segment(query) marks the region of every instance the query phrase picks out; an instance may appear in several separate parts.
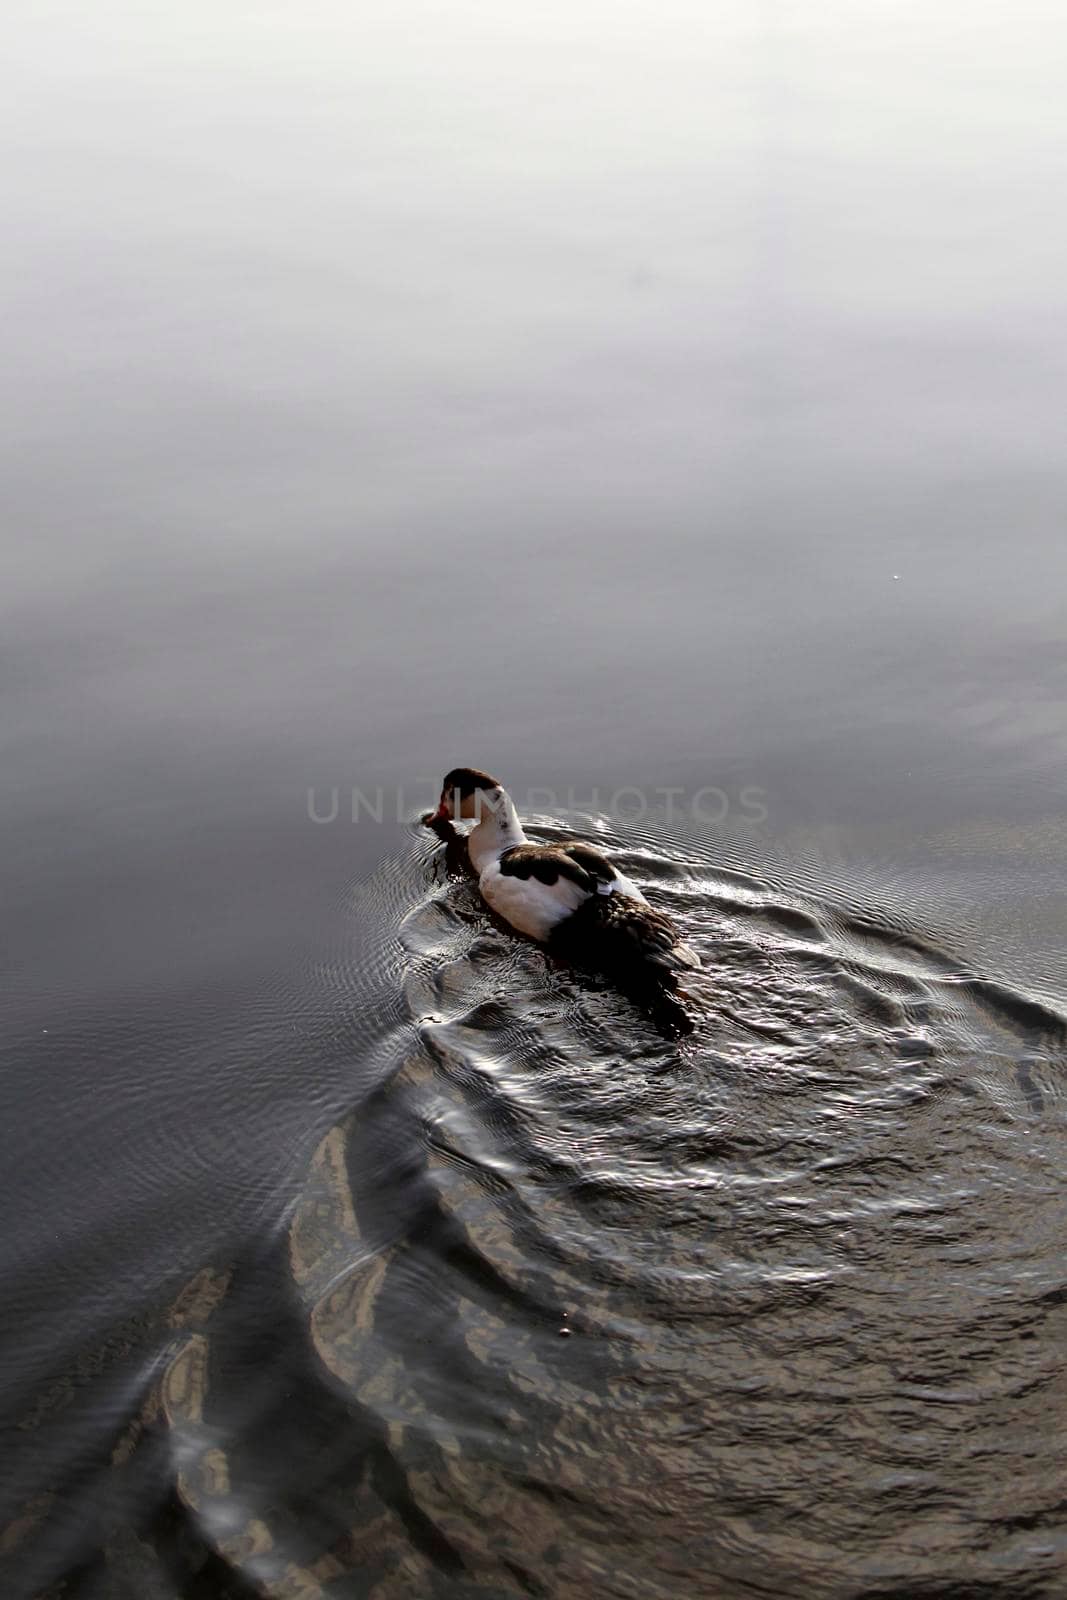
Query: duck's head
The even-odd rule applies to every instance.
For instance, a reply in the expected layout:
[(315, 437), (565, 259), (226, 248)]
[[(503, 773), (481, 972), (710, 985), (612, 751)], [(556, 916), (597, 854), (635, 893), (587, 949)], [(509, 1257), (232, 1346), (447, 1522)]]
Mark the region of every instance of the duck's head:
[(466, 767), (457, 767), (444, 777), (438, 809), (431, 820), (435, 821), (473, 819), (480, 818), (486, 809), (497, 809), (502, 787), (498, 780), (482, 770)]

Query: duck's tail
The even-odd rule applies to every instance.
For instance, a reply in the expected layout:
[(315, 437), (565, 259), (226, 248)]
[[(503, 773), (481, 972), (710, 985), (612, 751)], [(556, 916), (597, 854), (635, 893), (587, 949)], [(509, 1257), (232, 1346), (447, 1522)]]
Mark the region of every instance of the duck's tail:
[(682, 941), (676, 940), (664, 949), (652, 948), (646, 956), (646, 960), (652, 965), (677, 976), (702, 970), (702, 963), (698, 954), (688, 945)]

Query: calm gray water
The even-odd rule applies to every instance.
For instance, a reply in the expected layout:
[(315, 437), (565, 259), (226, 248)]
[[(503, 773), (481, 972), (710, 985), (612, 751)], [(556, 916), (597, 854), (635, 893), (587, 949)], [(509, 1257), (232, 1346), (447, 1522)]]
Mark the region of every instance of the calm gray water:
[[(469, 4), (78, 7), (41, 0), (9, 30), (5, 91), (5, 556), (0, 608), (2, 1330), (0, 1334), (0, 1563), (4, 1595), (60, 1600), (770, 1596), (799, 1600), (1026, 1600), (1067, 1594), (1067, 954), (1067, 591), (1062, 87), (1067, 31), (1052, 5), (544, 5), (519, 11)], [(529, 802), (542, 837), (565, 830), (608, 843), (704, 954), (714, 997), (689, 1038), (669, 1039), (627, 1001), (494, 928), (415, 819), (448, 766), (486, 765)], [(384, 808), (351, 822), (353, 788)]]

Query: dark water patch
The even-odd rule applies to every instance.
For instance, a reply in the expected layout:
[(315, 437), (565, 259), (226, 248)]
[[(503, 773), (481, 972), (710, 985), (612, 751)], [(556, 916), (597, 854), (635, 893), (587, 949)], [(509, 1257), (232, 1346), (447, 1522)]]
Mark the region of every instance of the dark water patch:
[(1052, 1595), (1063, 1570), (1051, 1538), (1064, 1495), (1063, 1452), (1049, 1421), (1067, 1377), (1058, 1326), (1067, 1202), (1051, 1119), (1063, 1067), (1054, 1013), (871, 914), (747, 877), (724, 890), (721, 870), (678, 841), (640, 842), (627, 863), (703, 954), (705, 979), (691, 1034), (674, 1038), (626, 997), (496, 928), (463, 877), (445, 878), (423, 838), (354, 896), (361, 947), (319, 967), (320, 993), (360, 1060), (349, 1108), (323, 1135), (277, 1244), (235, 1273), (206, 1316), (177, 1332), (127, 1449), (151, 1453), (191, 1533), (168, 1540), (161, 1511), (142, 1528), (145, 1559), (217, 1594), (514, 1596), (802, 1594), (839, 1600), (878, 1593)]

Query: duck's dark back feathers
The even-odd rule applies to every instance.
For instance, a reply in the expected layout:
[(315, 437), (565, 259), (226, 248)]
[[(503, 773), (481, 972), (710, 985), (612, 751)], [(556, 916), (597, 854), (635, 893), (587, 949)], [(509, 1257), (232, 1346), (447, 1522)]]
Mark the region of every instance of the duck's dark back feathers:
[(699, 957), (680, 940), (675, 926), (665, 914), (622, 893), (595, 894), (553, 930), (550, 943), (558, 952), (616, 975), (634, 975), (641, 972), (672, 988), (681, 975), (701, 968)]

